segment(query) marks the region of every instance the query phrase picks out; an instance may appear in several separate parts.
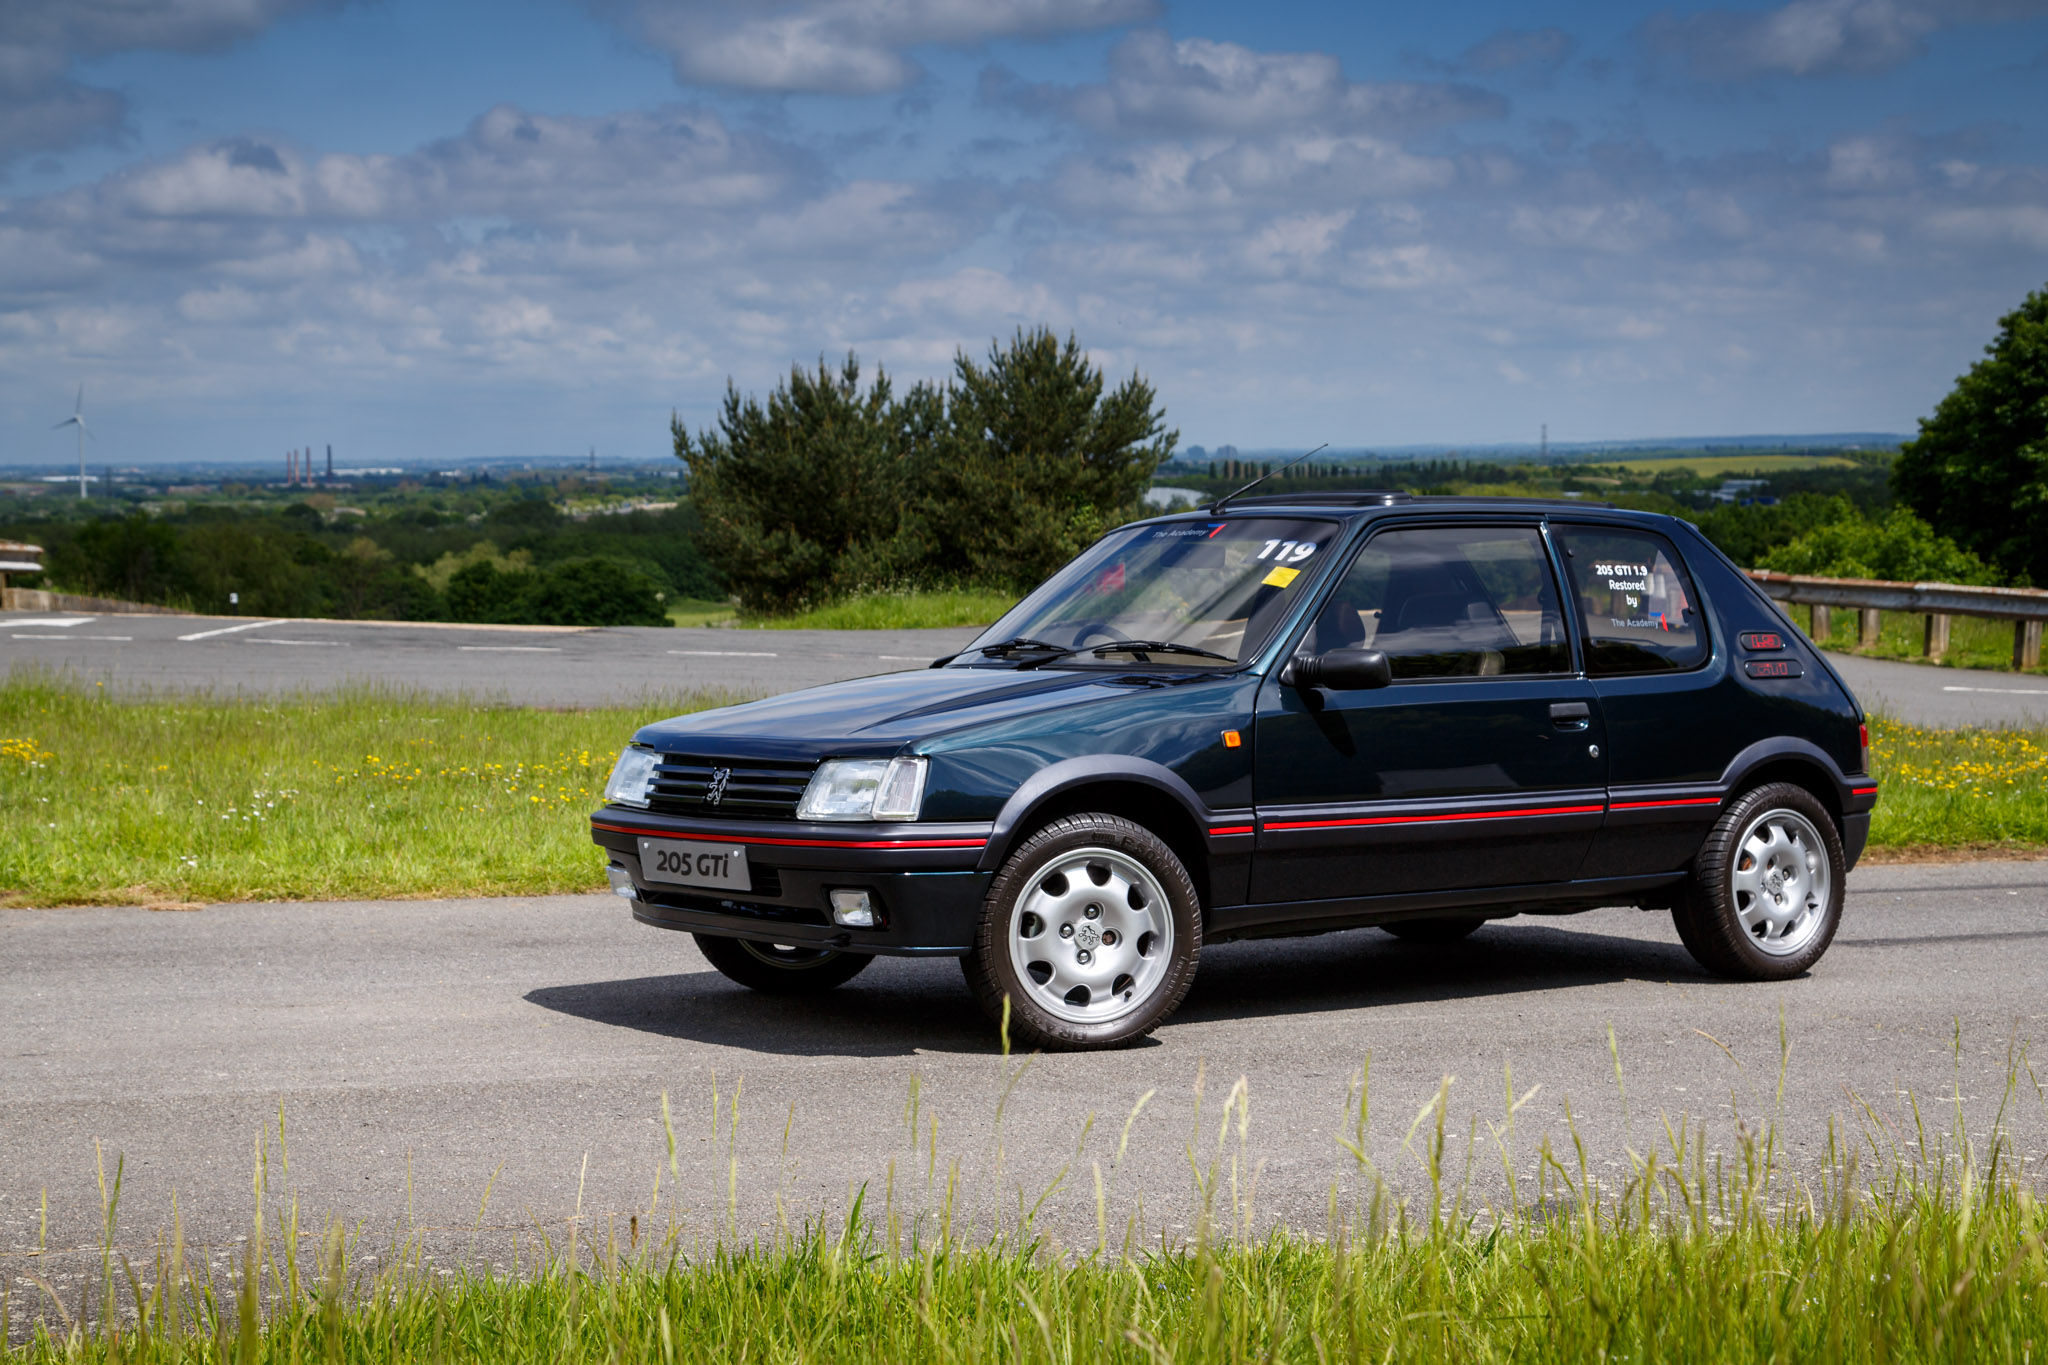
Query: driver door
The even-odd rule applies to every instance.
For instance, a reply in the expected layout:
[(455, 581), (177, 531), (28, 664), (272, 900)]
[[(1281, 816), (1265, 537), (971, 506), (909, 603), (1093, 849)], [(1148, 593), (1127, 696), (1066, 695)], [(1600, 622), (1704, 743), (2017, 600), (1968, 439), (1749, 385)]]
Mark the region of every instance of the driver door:
[(1395, 682), (1362, 692), (1294, 687), (1269, 676), (1259, 691), (1254, 781), (1258, 827), (1251, 900), (1262, 903), (1303, 902), (1561, 881), (1573, 878), (1603, 820), (1606, 781), (1605, 736), (1598, 694), (1577, 672), (1542, 526), (1534, 522), (1389, 527), (1367, 540), (1296, 648), (1299, 653), (1358, 646), (1387, 652)]

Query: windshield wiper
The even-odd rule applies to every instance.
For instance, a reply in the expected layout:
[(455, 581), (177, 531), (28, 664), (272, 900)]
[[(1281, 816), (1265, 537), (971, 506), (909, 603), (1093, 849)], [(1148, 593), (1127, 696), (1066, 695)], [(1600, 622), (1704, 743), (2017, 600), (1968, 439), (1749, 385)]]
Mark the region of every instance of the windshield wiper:
[(1045, 651), (1054, 654), (1064, 654), (1074, 652), (1070, 649), (1053, 643), (1026, 636), (1017, 636), (980, 648), (979, 653), (994, 657), (1003, 657), (1020, 650)]
[(1098, 656), (1112, 652), (1157, 653), (1197, 656), (1234, 664), (1237, 660), (1231, 656), (1200, 648), (1166, 641), (1144, 640), (1125, 640), (1112, 642), (1091, 648), (1088, 652)]

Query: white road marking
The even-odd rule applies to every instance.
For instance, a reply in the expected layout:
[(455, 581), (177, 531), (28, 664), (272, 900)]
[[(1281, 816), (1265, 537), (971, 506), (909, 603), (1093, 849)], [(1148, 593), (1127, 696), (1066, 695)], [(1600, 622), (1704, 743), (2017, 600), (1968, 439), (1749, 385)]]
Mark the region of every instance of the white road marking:
[(74, 627), (78, 625), (90, 623), (94, 618), (90, 617), (71, 617), (69, 618), (33, 618), (19, 619), (6, 622), (9, 627)]
[(458, 651), (465, 652), (560, 652), (560, 647), (518, 646), (457, 646)]
[(885, 661), (897, 661), (928, 662), (927, 656), (906, 656), (883, 655), (875, 657)]
[(13, 634), (11, 638), (19, 640), (82, 640), (131, 642), (134, 637), (124, 636), (92, 635), (28, 634)]
[(344, 647), (349, 647), (346, 642), (322, 640), (288, 639), (272, 637), (254, 638), (245, 642), (266, 645)]
[(778, 658), (778, 653), (768, 652), (697, 650), (667, 650), (666, 654), (680, 656), (729, 657), (752, 658)]
[(1942, 687), (1944, 692), (1979, 693), (1989, 693), (2030, 696), (2041, 696), (2048, 697), (2048, 689), (1995, 688), (1960, 686), (1950, 685)]
[(252, 630), (283, 623), (283, 620), (264, 620), (194, 633), (176, 637), (181, 642), (190, 642), (238, 632)]

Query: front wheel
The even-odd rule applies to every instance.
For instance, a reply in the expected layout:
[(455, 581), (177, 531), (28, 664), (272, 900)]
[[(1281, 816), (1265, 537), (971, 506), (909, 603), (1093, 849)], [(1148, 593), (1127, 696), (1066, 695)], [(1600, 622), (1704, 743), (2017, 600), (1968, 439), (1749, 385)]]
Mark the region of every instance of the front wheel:
[(970, 989), (992, 1019), (1001, 1020), (1007, 998), (1012, 1039), (1027, 1046), (1076, 1050), (1124, 1046), (1148, 1034), (1179, 1005), (1193, 980), (1201, 945), (1201, 908), (1192, 881), (1172, 848), (1150, 831), (1120, 816), (1081, 814), (1057, 819), (1025, 840), (1008, 858), (988, 891), (974, 949), (962, 962)]
[(837, 987), (863, 970), (872, 962), (872, 955), (846, 952), (833, 949), (778, 945), (694, 933), (695, 943), (714, 968), (735, 982), (766, 994), (793, 995), (817, 993)]
[(1845, 894), (1846, 860), (1833, 818), (1811, 793), (1793, 784), (1773, 783), (1749, 791), (1731, 803), (1707, 835), (1673, 916), (1682, 941), (1699, 963), (1716, 974), (1739, 980), (1782, 980), (1804, 973), (1823, 955), (1838, 927)]

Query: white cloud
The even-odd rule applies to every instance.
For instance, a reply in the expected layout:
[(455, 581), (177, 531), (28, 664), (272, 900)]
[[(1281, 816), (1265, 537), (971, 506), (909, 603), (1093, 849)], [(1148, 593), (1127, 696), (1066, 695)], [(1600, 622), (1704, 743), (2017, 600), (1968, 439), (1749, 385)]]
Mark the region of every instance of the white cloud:
[(595, 7), (622, 20), (638, 37), (671, 59), (679, 82), (760, 91), (868, 94), (897, 90), (915, 82), (923, 74), (908, 49), (927, 45), (966, 49), (1003, 38), (1039, 38), (1111, 27), (1148, 19), (1158, 12), (1157, 0), (592, 0)]
[(1239, 134), (1301, 128), (1403, 132), (1504, 115), (1507, 105), (1498, 96), (1470, 87), (1438, 83), (1357, 83), (1346, 79), (1336, 58), (1325, 53), (1265, 53), (1233, 43), (1194, 38), (1175, 40), (1159, 30), (1129, 34), (1112, 49), (1105, 83), (1072, 87), (1026, 85), (998, 68), (985, 74), (982, 89), (985, 101), (1030, 112), (1056, 110), (1096, 130), (1129, 135)]
[(1739, 79), (1772, 74), (1799, 76), (1883, 70), (1922, 55), (1929, 37), (1942, 28), (1969, 23), (1992, 23), (2048, 14), (2044, 0), (1794, 0), (1769, 10), (1709, 10), (1685, 17), (1662, 16), (1646, 26), (1645, 35), (1654, 47), (1680, 54), (1696, 74), (1714, 79)]

